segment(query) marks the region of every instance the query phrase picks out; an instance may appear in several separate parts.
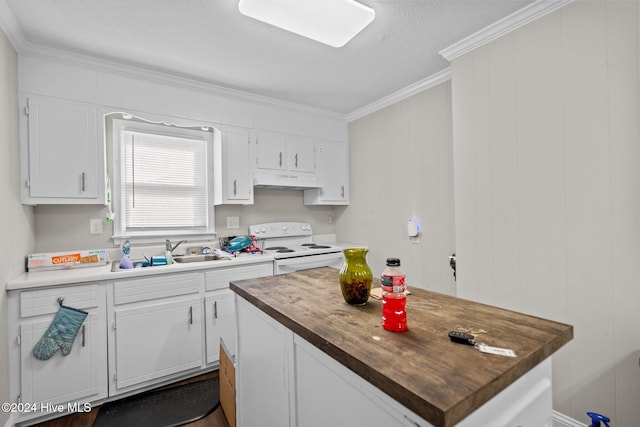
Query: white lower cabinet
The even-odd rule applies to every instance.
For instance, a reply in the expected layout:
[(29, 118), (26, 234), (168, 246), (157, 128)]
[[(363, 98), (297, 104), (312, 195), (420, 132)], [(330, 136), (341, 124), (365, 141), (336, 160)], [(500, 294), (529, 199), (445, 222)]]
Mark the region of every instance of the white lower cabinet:
[(170, 375), (201, 368), (203, 363), (202, 322), (202, 299), (200, 295), (200, 274), (195, 273), (156, 276), (115, 282), (113, 286), (113, 295), (114, 305), (111, 336), (113, 345), (110, 349), (113, 363), (109, 365), (112, 373), (111, 384), (111, 395), (119, 394), (140, 387), (147, 386), (160, 379), (165, 379)]
[(233, 294), (229, 289), (229, 281), (234, 280), (240, 280), (270, 276), (274, 274), (272, 262), (267, 262), (231, 267), (223, 267), (205, 272), (205, 308), (206, 360), (207, 364), (219, 362), (220, 339), (222, 338), (230, 355), (236, 355), (236, 318)]
[[(290, 342), (293, 334), (282, 325), (269, 317), (242, 298), (235, 297), (238, 323), (238, 345), (236, 359), (236, 418), (238, 427), (263, 426), (296, 427), (290, 395), (293, 389), (289, 378), (293, 371), (290, 365), (292, 363)], [(321, 403), (325, 409), (330, 408)]]
[(119, 309), (115, 310), (115, 341), (116, 359), (114, 377), (117, 392), (130, 387), (194, 368), (198, 368), (202, 365), (201, 312), (201, 301), (199, 297), (188, 299), (173, 299), (142, 307)]
[[(293, 340), (295, 359), (294, 365), (295, 375), (295, 399), (297, 419), (294, 425), (309, 427), (320, 427), (332, 425), (340, 425), (378, 427), (399, 426), (413, 427), (420, 426), (432, 426), (424, 421), (419, 421), (419, 417), (402, 408), (387, 396), (345, 367), (318, 350), (309, 343), (296, 335)], [(327, 407), (336, 409), (328, 412)], [(319, 400), (324, 403), (318, 406)]]
[(212, 295), (205, 297), (205, 322), (206, 344), (206, 364), (219, 362), (220, 358), (220, 340), (223, 340), (228, 350), (231, 354), (235, 354), (236, 344), (236, 339), (235, 335), (236, 331), (235, 310), (233, 297), (233, 293), (228, 290), (223, 290), (212, 293)]
[[(17, 422), (68, 410), (83, 410), (84, 403), (106, 398), (108, 394), (107, 379), (107, 350), (104, 288), (96, 284), (88, 284), (69, 287), (59, 287), (36, 290), (9, 292), (10, 371), (11, 401), (23, 404), (23, 410), (14, 413)], [(79, 330), (69, 354), (65, 357), (59, 349), (49, 360), (40, 360), (33, 355), (32, 350), (51, 325), (60, 307), (58, 299), (62, 299), (63, 305), (89, 312)]]
[[(8, 290), (9, 381), (10, 395), (9, 402), (19, 406), (23, 410), (13, 412), (8, 425), (43, 418), (50, 418), (72, 412), (90, 410), (90, 406), (141, 392), (216, 369), (219, 362), (219, 348), (221, 338), (233, 356), (236, 351), (236, 320), (234, 295), (229, 289), (229, 281), (274, 275), (272, 259), (263, 262), (176, 273), (161, 273), (142, 277), (120, 278), (114, 272), (114, 279), (102, 282), (40, 287), (36, 289)], [(48, 329), (60, 307), (59, 299), (67, 306), (86, 311), (88, 315), (80, 328), (69, 355), (63, 356), (59, 350), (48, 360), (36, 359), (31, 351)]]

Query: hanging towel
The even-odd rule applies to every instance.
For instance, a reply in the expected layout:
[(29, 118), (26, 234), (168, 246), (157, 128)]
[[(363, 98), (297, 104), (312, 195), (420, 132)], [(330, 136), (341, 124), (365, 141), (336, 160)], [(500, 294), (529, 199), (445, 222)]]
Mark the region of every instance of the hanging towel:
[(43, 360), (49, 360), (59, 348), (64, 356), (67, 356), (71, 351), (72, 346), (78, 332), (88, 313), (84, 311), (61, 305), (53, 321), (43, 336), (33, 348), (33, 355), (37, 358)]

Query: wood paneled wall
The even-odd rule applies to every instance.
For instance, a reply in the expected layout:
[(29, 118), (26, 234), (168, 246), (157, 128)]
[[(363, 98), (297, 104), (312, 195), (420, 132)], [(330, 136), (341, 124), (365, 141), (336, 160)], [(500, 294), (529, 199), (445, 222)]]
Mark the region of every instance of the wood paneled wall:
[(639, 59), (640, 2), (634, 1), (578, 1), (452, 61), (455, 213), (459, 296), (569, 323), (575, 326), (575, 340), (554, 356), (554, 409), (586, 423), (586, 410), (605, 413), (619, 426), (637, 425), (640, 396), (640, 310), (636, 307), (640, 297), (640, 194)]

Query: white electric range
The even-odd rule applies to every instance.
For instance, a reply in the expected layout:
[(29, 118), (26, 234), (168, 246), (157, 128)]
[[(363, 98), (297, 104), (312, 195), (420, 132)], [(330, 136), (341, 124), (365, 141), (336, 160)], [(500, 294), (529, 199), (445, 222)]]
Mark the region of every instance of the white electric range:
[(339, 246), (324, 244), (317, 244), (313, 242), (313, 232), (310, 224), (297, 222), (275, 222), (253, 225), (249, 226), (249, 234), (255, 236), (256, 244), (263, 252), (270, 254), (274, 257), (274, 274), (282, 274), (307, 269), (327, 266), (340, 269), (344, 262), (343, 249)]

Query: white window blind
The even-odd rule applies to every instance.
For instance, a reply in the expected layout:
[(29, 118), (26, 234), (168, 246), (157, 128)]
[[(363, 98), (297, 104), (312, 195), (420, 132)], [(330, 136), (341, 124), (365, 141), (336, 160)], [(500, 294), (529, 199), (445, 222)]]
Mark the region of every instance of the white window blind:
[(206, 229), (208, 217), (207, 210), (207, 140), (126, 130), (123, 133), (124, 147), (124, 219), (127, 231), (136, 231), (148, 229), (189, 229)]

